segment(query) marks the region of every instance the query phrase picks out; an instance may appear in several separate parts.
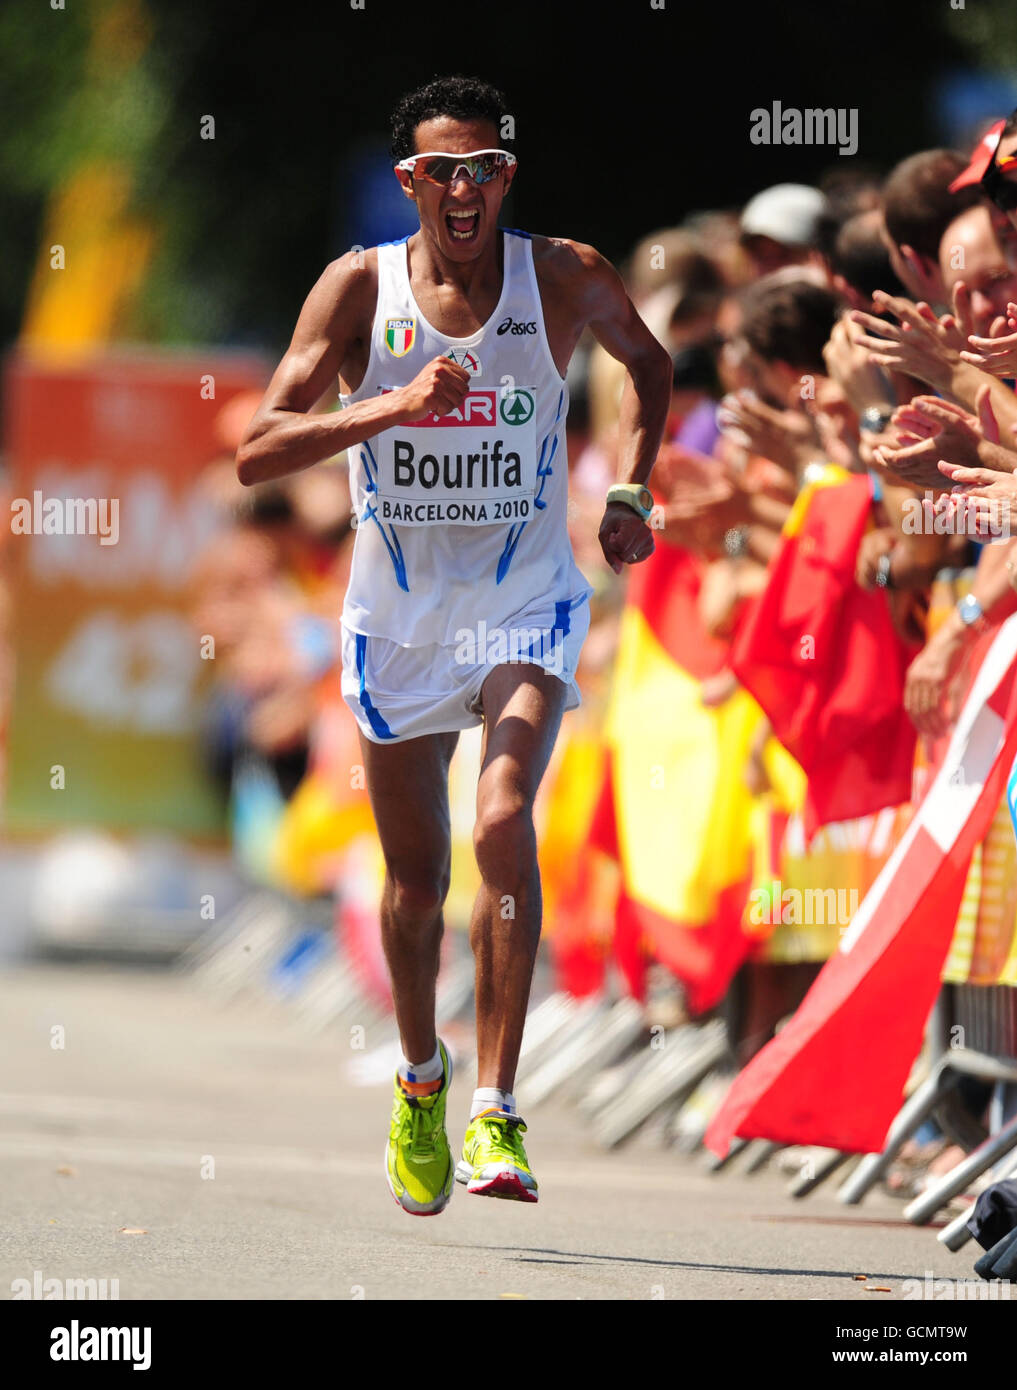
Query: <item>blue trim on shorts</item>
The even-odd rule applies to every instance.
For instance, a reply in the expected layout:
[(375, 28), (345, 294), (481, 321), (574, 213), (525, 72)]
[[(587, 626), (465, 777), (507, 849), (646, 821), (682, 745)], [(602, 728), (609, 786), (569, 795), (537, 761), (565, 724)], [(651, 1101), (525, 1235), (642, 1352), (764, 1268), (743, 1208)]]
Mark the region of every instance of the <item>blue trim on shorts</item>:
[(367, 634), (356, 633), (356, 662), (359, 679), (359, 700), (373, 732), (380, 738), (395, 738), (396, 736), (374, 705), (366, 689), (366, 654)]
[[(554, 620), (551, 630), (552, 638), (548, 655), (553, 651), (556, 642), (563, 641), (571, 633), (571, 612), (574, 606), (578, 607), (579, 603), (587, 601), (585, 596), (574, 604), (572, 600), (556, 601)], [(536, 657), (535, 647), (537, 643), (532, 643), (526, 655), (528, 657)], [(543, 634), (540, 639), (540, 658), (545, 658)]]

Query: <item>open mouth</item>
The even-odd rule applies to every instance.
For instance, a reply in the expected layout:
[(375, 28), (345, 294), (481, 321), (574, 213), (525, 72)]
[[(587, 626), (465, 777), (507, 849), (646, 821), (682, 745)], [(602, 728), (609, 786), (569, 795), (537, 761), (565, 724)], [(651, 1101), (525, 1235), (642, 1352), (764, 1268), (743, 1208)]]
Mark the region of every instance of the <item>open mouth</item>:
[(479, 228), (479, 208), (463, 210), (455, 210), (446, 214), (445, 220), (449, 233), (453, 240), (463, 242), (469, 242), (476, 239)]

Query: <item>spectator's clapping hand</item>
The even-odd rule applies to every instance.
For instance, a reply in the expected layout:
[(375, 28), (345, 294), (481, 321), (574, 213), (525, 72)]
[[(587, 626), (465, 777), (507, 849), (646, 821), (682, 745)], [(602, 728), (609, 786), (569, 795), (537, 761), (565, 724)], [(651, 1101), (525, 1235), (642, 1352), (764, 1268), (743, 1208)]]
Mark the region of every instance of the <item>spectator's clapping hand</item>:
[(939, 629), (909, 666), (905, 678), (904, 707), (918, 731), (929, 738), (938, 738), (948, 732), (952, 718), (945, 699), (950, 684), (959, 669), (963, 654), (963, 640), (952, 625), (948, 623)]
[(819, 456), (850, 471), (855, 469), (859, 461), (858, 448), (859, 439), (858, 416), (840, 385), (832, 380), (826, 380), (820, 385), (816, 399), (805, 403), (805, 409), (813, 422), (819, 444)]
[(941, 460), (940, 469), (956, 487), (949, 500), (955, 510), (963, 509), (963, 531), (980, 539), (989, 539), (993, 537), (1011, 537), (1017, 533), (1017, 478), (1013, 474), (980, 467), (963, 467)]
[(731, 469), (710, 456), (678, 444), (667, 442), (662, 445), (655, 460), (652, 475), (652, 485), (658, 494), (671, 500), (680, 489), (688, 491), (704, 490), (712, 494), (729, 495), (733, 488), (733, 475)]
[(892, 423), (898, 432), (896, 447), (881, 446), (873, 451), (874, 461), (904, 483), (935, 491), (947, 490), (939, 464), (944, 460), (969, 468), (980, 465), (979, 446), (986, 442), (998, 444), (998, 426), (992, 410), (990, 389), (987, 385), (979, 391), (977, 417), (955, 403), (930, 396), (917, 396), (894, 412)]
[(856, 341), (866, 348), (874, 364), (914, 376), (939, 390), (949, 390), (954, 370), (959, 363), (962, 340), (960, 324), (968, 322), (966, 292), (959, 286), (960, 295), (955, 294), (955, 316), (948, 315), (939, 320), (929, 305), (875, 291), (872, 299), (881, 309), (894, 315), (900, 323), (894, 324), (858, 310), (851, 311), (851, 320), (868, 332)]
[(1010, 378), (1017, 376), (1017, 304), (1007, 302), (1007, 315), (998, 317), (991, 326), (989, 338), (969, 334), (966, 341), (966, 348), (960, 352), (961, 359), (997, 377)]
[(719, 418), (723, 430), (735, 432), (751, 453), (760, 455), (780, 465), (792, 475), (819, 452), (819, 441), (813, 422), (804, 410), (793, 408), (777, 409), (765, 403), (749, 391), (741, 390), (723, 397)]
[(664, 445), (658, 455), (653, 474), (655, 486), (668, 499), (664, 509), (664, 527), (661, 538), (701, 551), (718, 554), (722, 552), (724, 532), (742, 523), (745, 518), (745, 500), (732, 470), (718, 460), (675, 445)]
[(870, 407), (890, 404), (892, 400), (886, 375), (871, 359), (870, 353), (863, 343), (865, 335), (863, 329), (847, 317), (842, 317), (835, 325), (830, 338), (823, 351), (824, 360), (830, 377), (838, 384), (859, 417)]

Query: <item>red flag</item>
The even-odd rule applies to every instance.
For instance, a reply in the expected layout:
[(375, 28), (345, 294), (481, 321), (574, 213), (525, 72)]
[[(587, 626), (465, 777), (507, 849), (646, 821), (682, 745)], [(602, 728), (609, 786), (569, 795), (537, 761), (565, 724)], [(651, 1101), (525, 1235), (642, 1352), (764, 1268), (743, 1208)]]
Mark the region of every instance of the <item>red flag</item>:
[(910, 800), (916, 733), (903, 708), (904, 675), (916, 649), (905, 644), (896, 632), (883, 594), (862, 590), (855, 581), (856, 555), (871, 512), (871, 485), (868, 477), (833, 469), (801, 493), (772, 560), (766, 589), (742, 622), (731, 653), (731, 667), (768, 716), (778, 739), (794, 755), (809, 779), (804, 815), (807, 836), (826, 823), (857, 818)]
[(880, 1151), (899, 1106), (910, 1067), (918, 1050), (952, 936), (970, 857), (997, 810), (1017, 748), (1017, 614), (998, 631), (975, 678), (943, 762), (908, 831), (874, 883), (839, 946), (792, 1019), (739, 1075), (706, 1134), (706, 1145), (724, 1155), (734, 1135), (855, 1152)]

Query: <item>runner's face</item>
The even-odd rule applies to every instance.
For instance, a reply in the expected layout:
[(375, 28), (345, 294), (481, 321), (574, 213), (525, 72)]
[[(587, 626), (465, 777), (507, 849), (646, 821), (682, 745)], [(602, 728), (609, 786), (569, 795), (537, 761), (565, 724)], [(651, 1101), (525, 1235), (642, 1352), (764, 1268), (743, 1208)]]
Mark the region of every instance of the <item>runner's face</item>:
[[(502, 201), (516, 170), (514, 165), (487, 183), (477, 185), (460, 170), (457, 181), (442, 187), (421, 179), (413, 179), (406, 171), (396, 171), (405, 191), (416, 201), (422, 228), (436, 244), (441, 254), (449, 260), (462, 263), (475, 260), (492, 241)], [(465, 121), (445, 116), (421, 122), (415, 130), (415, 151), (420, 152), (440, 151), (453, 154), (500, 147), (497, 126), (487, 121)], [(453, 216), (468, 212), (470, 217)]]

